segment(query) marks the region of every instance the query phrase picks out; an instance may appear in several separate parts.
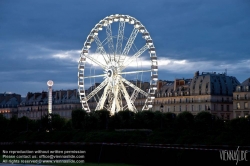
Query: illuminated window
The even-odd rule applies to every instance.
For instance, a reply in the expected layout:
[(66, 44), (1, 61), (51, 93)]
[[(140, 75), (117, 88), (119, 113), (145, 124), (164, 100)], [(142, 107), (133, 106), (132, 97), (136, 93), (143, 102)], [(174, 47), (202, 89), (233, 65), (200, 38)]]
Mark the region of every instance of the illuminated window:
[(239, 85), (237, 88), (237, 91), (241, 91), (241, 87)]
[(248, 103), (246, 101), (244, 104), (244, 108), (248, 108)]
[(237, 105), (237, 109), (240, 109), (240, 103), (238, 101)]

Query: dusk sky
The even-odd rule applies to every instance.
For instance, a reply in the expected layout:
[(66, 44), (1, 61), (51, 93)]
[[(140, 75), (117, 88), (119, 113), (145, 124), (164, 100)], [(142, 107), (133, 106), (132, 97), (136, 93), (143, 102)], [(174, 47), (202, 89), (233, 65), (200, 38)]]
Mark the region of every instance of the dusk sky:
[(241, 82), (250, 77), (250, 0), (157, 0), (153, 1), (143, 0), (59, 0), (0, 0), (0, 93), (9, 92), (20, 94), (25, 97), (28, 92), (36, 92), (47, 91), (47, 87), (46, 82), (50, 79), (54, 81), (53, 89), (58, 90), (77, 89), (77, 69), (79, 54), (88, 35), (93, 27), (102, 19), (112, 14), (120, 14), (129, 15), (139, 20), (146, 28), (149, 32), (153, 40), (158, 59), (159, 71), (159, 79), (164, 80), (173, 80), (176, 78), (192, 78), (195, 71), (224, 73), (227, 69), (227, 75), (234, 76)]

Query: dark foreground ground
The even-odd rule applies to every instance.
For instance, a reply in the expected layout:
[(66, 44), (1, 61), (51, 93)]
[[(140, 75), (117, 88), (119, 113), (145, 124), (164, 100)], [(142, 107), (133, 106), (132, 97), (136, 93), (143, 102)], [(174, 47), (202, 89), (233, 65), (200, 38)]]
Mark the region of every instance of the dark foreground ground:
[[(88, 163), (96, 163), (98, 166), (98, 163), (110, 163), (116, 165), (115, 163), (119, 163), (135, 165), (189, 165), (230, 165), (250, 165), (250, 154), (249, 149), (246, 155), (246, 159), (243, 161), (223, 161), (220, 157), (220, 153), (219, 149), (229, 150), (233, 147), (201, 147), (197, 148), (178, 146), (174, 147), (169, 145), (167, 146), (153, 146), (151, 145), (126, 146), (107, 144), (73, 144), (67, 145), (66, 143), (62, 144), (56, 144), (47, 143), (40, 144), (36, 143), (15, 143), (17, 144), (0, 145), (1, 149), (1, 157), (0, 162), (3, 163), (3, 155), (7, 155), (6, 151), (10, 152), (11, 151), (19, 150), (26, 151), (24, 150), (36, 151), (40, 150), (45, 151), (56, 151), (54, 150), (63, 151), (84, 151), (84, 159), (80, 158), (85, 162), (80, 164), (64, 164), (60, 163), (56, 164), (56, 165), (88, 165)], [(56, 159), (47, 158), (47, 160), (54, 160)], [(237, 151), (242, 150), (240, 146)], [(59, 155), (55, 153), (52, 155)], [(43, 164), (41, 161), (39, 164)], [(236, 152), (237, 148), (234, 149)], [(48, 164), (51, 165), (55, 165), (55, 164)], [(47, 155), (51, 155), (51, 153)], [(166, 148), (171, 147), (173, 148)]]

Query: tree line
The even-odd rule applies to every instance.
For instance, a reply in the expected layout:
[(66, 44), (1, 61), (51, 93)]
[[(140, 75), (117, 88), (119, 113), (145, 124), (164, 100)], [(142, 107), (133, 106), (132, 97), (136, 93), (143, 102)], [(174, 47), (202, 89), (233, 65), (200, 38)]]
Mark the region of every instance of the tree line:
[(54, 132), (72, 132), (76, 131), (84, 133), (94, 133), (100, 136), (100, 141), (103, 133), (106, 134), (117, 131), (116, 129), (124, 129), (123, 131), (130, 129), (148, 129), (147, 139), (157, 142), (178, 143), (188, 143), (201, 142), (206, 143), (206, 141), (215, 141), (223, 143), (232, 143), (236, 142), (250, 145), (250, 118), (238, 118), (226, 121), (217, 117), (206, 111), (201, 111), (195, 116), (191, 113), (187, 111), (182, 112), (177, 115), (171, 112), (166, 113), (158, 111), (150, 111), (132, 112), (127, 110), (118, 112), (113, 115), (112, 116), (108, 110), (102, 110), (88, 113), (80, 109), (72, 110), (71, 119), (67, 120), (61, 117), (57, 114), (52, 114), (52, 120), (50, 124), (49, 121), (48, 116), (44, 116), (38, 120), (32, 120), (24, 116), (25, 117), (18, 118), (14, 116), (8, 120), (0, 113), (0, 130), (5, 133), (18, 132), (44, 132), (49, 129)]

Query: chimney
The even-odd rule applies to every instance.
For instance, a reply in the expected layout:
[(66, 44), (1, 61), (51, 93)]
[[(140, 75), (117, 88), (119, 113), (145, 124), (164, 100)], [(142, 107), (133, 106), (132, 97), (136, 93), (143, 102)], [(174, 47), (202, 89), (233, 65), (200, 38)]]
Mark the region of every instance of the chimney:
[(67, 90), (67, 99), (69, 99), (73, 92), (73, 90)]
[(21, 95), (17, 94), (15, 94), (15, 96), (17, 99), (18, 103), (22, 102), (21, 101)]
[(46, 98), (47, 96), (47, 92), (44, 92), (43, 90), (42, 95), (42, 99)]
[(76, 88), (74, 91), (74, 95), (76, 99), (77, 98), (77, 94), (78, 92)]
[(29, 92), (28, 91), (26, 98), (26, 100), (29, 100), (33, 95), (33, 93)]
[(0, 103), (3, 99), (4, 101), (4, 95), (2, 94), (0, 94)]
[(34, 99), (35, 99), (42, 94), (40, 93), (34, 93)]
[(14, 96), (11, 94), (6, 94), (5, 100), (8, 101), (10, 101), (8, 100)]
[(196, 77), (200, 76), (199, 75), (199, 71), (196, 71), (194, 75)]
[(159, 80), (157, 83), (157, 90), (160, 90), (161, 89), (163, 84), (162, 80)]
[(59, 100), (61, 100), (62, 96), (62, 91), (60, 89), (59, 94)]

